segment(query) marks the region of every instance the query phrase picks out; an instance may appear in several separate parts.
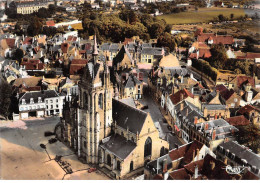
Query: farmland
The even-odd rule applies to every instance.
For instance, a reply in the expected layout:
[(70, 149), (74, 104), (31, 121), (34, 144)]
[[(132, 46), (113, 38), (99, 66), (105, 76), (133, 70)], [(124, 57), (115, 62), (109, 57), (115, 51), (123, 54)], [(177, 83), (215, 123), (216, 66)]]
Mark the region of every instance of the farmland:
[(227, 17), (230, 17), (230, 14), (234, 13), (234, 18), (240, 17), (245, 15), (244, 10), (245, 9), (240, 9), (222, 8), (202, 8), (197, 11), (192, 11), (177, 13), (173, 14), (163, 15), (156, 17), (159, 19), (163, 19), (169, 24), (181, 24), (200, 23), (206, 23), (211, 21), (216, 17), (221, 14)]

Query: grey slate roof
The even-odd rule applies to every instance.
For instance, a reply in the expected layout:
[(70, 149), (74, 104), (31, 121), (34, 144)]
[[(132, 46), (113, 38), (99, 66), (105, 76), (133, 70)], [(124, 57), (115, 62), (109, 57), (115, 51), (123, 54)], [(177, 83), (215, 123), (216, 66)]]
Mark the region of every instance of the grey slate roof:
[(30, 99), (33, 98), (34, 102), (34, 103), (38, 103), (38, 97), (41, 97), (42, 101), (44, 101), (44, 99), (49, 98), (57, 97), (59, 96), (56, 91), (52, 90), (41, 90), (43, 91), (29, 92), (28, 92), (20, 94), (19, 99), (19, 104), (22, 104), (22, 99), (25, 99), (25, 101), (27, 104), (30, 103)]
[(152, 47), (146, 47), (142, 49), (141, 54), (152, 55), (162, 55), (162, 49), (164, 48), (158, 48), (154, 47), (150, 48)]
[(260, 169), (260, 156), (250, 151), (236, 142), (232, 141), (231, 141), (218, 145), (224, 147), (222, 148), (226, 150), (228, 149), (230, 153), (234, 153), (236, 157), (238, 157), (240, 159), (245, 159), (249, 165), (254, 166), (256, 166), (256, 168)]
[(125, 83), (125, 88), (131, 88), (137, 85), (141, 84), (141, 80), (140, 82), (136, 77), (131, 75), (132, 76), (129, 76), (127, 81)]
[(128, 140), (125, 138), (117, 134), (110, 136), (109, 140), (99, 145), (104, 149), (105, 149), (111, 152), (119, 158), (123, 160), (136, 148), (136, 144), (132, 141)]
[(226, 109), (226, 105), (216, 104), (203, 104), (203, 106), (202, 104), (203, 108), (207, 108), (209, 110), (225, 110)]
[(147, 117), (147, 113), (143, 111), (130, 106), (124, 103), (114, 99), (112, 101), (113, 114), (113, 119), (116, 123), (116, 124), (124, 129), (129, 129), (129, 131), (135, 134), (140, 133), (140, 132)]

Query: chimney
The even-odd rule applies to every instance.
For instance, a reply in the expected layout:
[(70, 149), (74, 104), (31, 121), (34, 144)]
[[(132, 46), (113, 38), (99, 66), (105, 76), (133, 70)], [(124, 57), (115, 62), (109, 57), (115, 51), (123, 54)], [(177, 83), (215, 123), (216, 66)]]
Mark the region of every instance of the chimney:
[(213, 129), (212, 136), (212, 140), (215, 140), (216, 138), (216, 131), (217, 130)]
[(210, 161), (211, 169), (212, 170), (214, 170), (215, 166), (215, 162), (214, 161)]
[(199, 160), (200, 149), (197, 148), (197, 160)]
[(181, 102), (184, 98), (182, 91), (180, 94), (180, 100)]
[(194, 116), (194, 124), (197, 124), (198, 122), (198, 117), (196, 116)]
[(216, 113), (214, 118), (215, 120), (218, 119), (218, 115)]
[(194, 178), (197, 179), (198, 177), (198, 165), (195, 165)]
[(183, 111), (184, 107), (184, 102), (181, 102), (180, 107), (180, 111)]
[(205, 130), (208, 130), (208, 123), (205, 123)]
[(193, 162), (195, 158), (195, 150), (193, 150)]

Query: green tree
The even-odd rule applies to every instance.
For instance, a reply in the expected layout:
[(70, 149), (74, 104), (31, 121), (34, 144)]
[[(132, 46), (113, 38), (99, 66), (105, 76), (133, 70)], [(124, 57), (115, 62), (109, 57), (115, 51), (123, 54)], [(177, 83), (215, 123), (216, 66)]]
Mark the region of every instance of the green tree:
[(157, 46), (161, 47), (165, 47), (169, 49), (171, 53), (173, 51), (174, 51), (176, 47), (176, 43), (174, 37), (170, 34), (166, 32), (165, 32), (159, 36), (157, 40)]
[(3, 81), (2, 83), (1, 81), (0, 88), (0, 114), (4, 116), (6, 119), (9, 115), (10, 110), (9, 112), (9, 110), (11, 102), (10, 96), (11, 98), (12, 91), (11, 87), (7, 82)]
[(42, 28), (42, 24), (39, 18), (38, 17), (34, 17), (30, 22), (30, 23), (27, 29), (27, 32), (29, 36), (35, 36), (39, 34), (41, 32)]
[(223, 44), (220, 44), (216, 45), (212, 45), (212, 46), (211, 50), (210, 48), (211, 54), (212, 55), (209, 60), (211, 65), (216, 68), (218, 69), (222, 69), (224, 67), (227, 60), (226, 50)]
[(23, 57), (24, 57), (24, 53), (23, 50), (22, 50), (18, 48), (18, 49), (15, 50), (12, 54), (12, 59), (15, 60), (17, 60), (20, 64)]
[(234, 14), (232, 12), (230, 15), (230, 19), (233, 20), (234, 16)]

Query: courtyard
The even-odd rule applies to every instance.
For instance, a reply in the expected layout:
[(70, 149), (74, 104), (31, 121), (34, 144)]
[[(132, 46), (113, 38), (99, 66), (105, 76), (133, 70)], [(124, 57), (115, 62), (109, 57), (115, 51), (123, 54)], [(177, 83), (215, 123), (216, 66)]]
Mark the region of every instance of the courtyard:
[[(51, 117), (49, 118), (30, 119), (25, 121), (5, 122), (0, 122), (0, 179), (11, 180), (62, 180), (107, 180), (111, 179), (98, 170), (88, 174), (88, 169), (92, 167), (79, 161), (75, 153), (62, 143), (58, 141), (51, 144), (47, 141), (55, 136), (45, 137), (44, 133), (48, 131), (53, 132), (55, 126), (59, 121), (59, 117)], [(54, 159), (56, 155), (61, 156), (61, 160), (69, 165), (73, 172), (70, 174), (66, 174), (64, 170)], [(46, 145), (46, 150), (41, 148), (40, 144)]]

